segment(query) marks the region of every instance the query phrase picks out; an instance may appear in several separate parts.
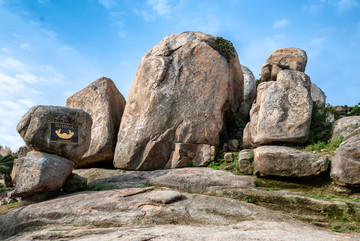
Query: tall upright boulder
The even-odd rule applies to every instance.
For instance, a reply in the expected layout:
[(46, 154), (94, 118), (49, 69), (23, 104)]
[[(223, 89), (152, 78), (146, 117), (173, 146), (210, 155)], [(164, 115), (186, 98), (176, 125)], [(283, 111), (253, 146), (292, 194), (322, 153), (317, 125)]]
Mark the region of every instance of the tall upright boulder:
[[(188, 144), (205, 144), (213, 146), (219, 145), (221, 133), (234, 122), (234, 116), (238, 111), (243, 98), (243, 76), (239, 61), (235, 50), (229, 42), (221, 38), (198, 32), (183, 32), (183, 33), (166, 36), (162, 41), (144, 55), (131, 88), (120, 127), (114, 159), (114, 167), (125, 169), (147, 170), (156, 169), (165, 167), (171, 156), (179, 156), (176, 154), (172, 155), (175, 145), (182, 147), (181, 143)], [(181, 148), (177, 148), (179, 155), (183, 155)], [(191, 150), (199, 150), (203, 148), (191, 148)]]
[(257, 99), (250, 112), (250, 121), (245, 128), (244, 133), (243, 142), (244, 146), (254, 146), (281, 142), (292, 143), (305, 143), (308, 139), (313, 103), (310, 94), (310, 88), (311, 82), (309, 77), (302, 72), (290, 70), (281, 70), (277, 76), (277, 81), (262, 82), (258, 87)]
[(261, 81), (276, 81), (278, 73), (282, 70), (288, 69), (301, 72), (305, 72), (307, 61), (307, 56), (305, 51), (297, 48), (289, 47), (287, 48), (278, 49), (271, 53), (266, 62), (262, 67), (261, 76)]
[(92, 118), (93, 122), (91, 130), (91, 142), (88, 150), (77, 163), (75, 167), (83, 166), (99, 162), (110, 161), (112, 162), (114, 155), (117, 137), (122, 115), (125, 107), (126, 102), (123, 96), (118, 90), (112, 80), (106, 77), (102, 77), (89, 84), (86, 88), (76, 93), (67, 99), (66, 106), (68, 107), (80, 109), (90, 114)]
[(244, 121), (249, 119), (249, 113), (253, 102), (256, 98), (257, 91), (256, 88), (256, 81), (254, 76), (251, 70), (247, 67), (243, 65), (241, 65), (242, 70), (244, 78), (244, 99), (242, 103), (241, 104), (240, 111), (240, 115)]

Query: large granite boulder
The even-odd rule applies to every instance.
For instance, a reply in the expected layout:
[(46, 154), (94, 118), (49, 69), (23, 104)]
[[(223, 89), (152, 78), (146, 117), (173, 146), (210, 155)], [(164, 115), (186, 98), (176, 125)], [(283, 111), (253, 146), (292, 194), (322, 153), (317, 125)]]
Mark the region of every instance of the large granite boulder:
[(65, 158), (50, 154), (36, 151), (32, 151), (27, 154), (21, 169), (21, 173), (18, 178), (16, 184), (15, 190), (15, 194), (22, 197), (30, 196), (36, 194), (47, 192), (56, 191), (61, 189), (71, 172), (73, 168), (73, 162)]
[(316, 101), (320, 106), (325, 107), (326, 101), (326, 96), (325, 94), (316, 84), (312, 83), (311, 85), (311, 89), (310, 91), (311, 97), (314, 103)]
[(334, 140), (339, 138), (342, 137), (345, 139), (347, 139), (355, 135), (360, 134), (360, 116), (351, 116), (347, 117), (344, 117), (335, 121), (333, 124), (332, 133), (331, 139)]
[(346, 186), (351, 186), (360, 187), (360, 134), (354, 136), (343, 142), (335, 152), (335, 156), (331, 160), (331, 174), (330, 172), (331, 177), (336, 184)]
[[(170, 35), (166, 37), (143, 57), (129, 93), (128, 102), (125, 108), (120, 127), (114, 160), (114, 166), (123, 169), (150, 170), (165, 167), (174, 148), (173, 143), (180, 143), (216, 146), (220, 141), (220, 134), (233, 124), (243, 98), (243, 74), (234, 48), (225, 40), (206, 34), (198, 32), (185, 32), (178, 34)], [(222, 44), (226, 45), (227, 50), (233, 53), (232, 57), (223, 53)]]
[(305, 51), (297, 48), (290, 47), (286, 48), (278, 49), (271, 53), (266, 62), (262, 67), (261, 76), (261, 81), (276, 81), (278, 73), (282, 70), (287, 69), (297, 71), (304, 72), (306, 67), (307, 61), (307, 56)]
[(303, 143), (308, 140), (312, 109), (313, 102), (310, 95), (310, 88), (311, 82), (309, 77), (302, 72), (289, 70), (282, 70), (277, 77), (277, 81), (262, 82), (258, 87), (257, 99), (250, 112), (250, 121), (247, 125), (244, 131), (243, 142), (243, 146), (250, 146), (267, 144), (280, 142), (291, 143)]
[(102, 77), (91, 83), (87, 87), (68, 98), (66, 105), (67, 107), (80, 109), (90, 114), (92, 118), (93, 122), (91, 130), (91, 139), (90, 146), (87, 152), (83, 155), (78, 163), (76, 163), (76, 167), (84, 166), (93, 163), (113, 160), (117, 137), (122, 115), (125, 107), (126, 102), (123, 96), (118, 90), (112, 80), (108, 78)]
[(75, 161), (79, 160), (84, 153), (88, 150), (91, 138), (91, 130), (92, 120), (90, 115), (82, 110), (56, 106), (45, 106), (39, 105), (31, 108), (23, 117), (17, 125), (17, 130), (27, 145), (33, 150), (55, 154), (66, 158)]
[(257, 94), (256, 87), (257, 89), (255, 77), (249, 68), (243, 65), (241, 65), (242, 70), (244, 78), (244, 99), (240, 107), (240, 115), (242, 119), (247, 120), (249, 119), (249, 113), (253, 102), (256, 98), (256, 92)]
[(310, 177), (314, 176), (319, 175), (327, 171), (329, 166), (330, 161), (326, 155), (319, 157), (315, 154), (307, 151), (294, 149), (296, 148), (281, 146), (263, 146), (255, 149), (254, 152), (254, 173), (263, 176), (298, 177), (296, 178)]

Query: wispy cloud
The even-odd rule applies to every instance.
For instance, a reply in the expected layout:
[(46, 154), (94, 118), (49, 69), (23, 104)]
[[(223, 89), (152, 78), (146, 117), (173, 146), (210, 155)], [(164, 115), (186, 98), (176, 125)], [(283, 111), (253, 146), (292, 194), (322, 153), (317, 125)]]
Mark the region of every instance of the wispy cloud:
[(169, 0), (147, 0), (148, 3), (156, 13), (157, 15), (162, 16), (167, 16), (171, 14), (171, 6), (168, 1)]
[(273, 25), (274, 28), (283, 28), (287, 26), (289, 22), (288, 20), (284, 18), (284, 19), (279, 20), (274, 22)]
[(354, 8), (359, 7), (359, 3), (355, 0), (341, 0), (336, 3), (337, 12), (342, 13), (352, 8)]
[(116, 0), (99, 0), (99, 3), (105, 7), (106, 9), (110, 9), (116, 7), (117, 5), (117, 4)]

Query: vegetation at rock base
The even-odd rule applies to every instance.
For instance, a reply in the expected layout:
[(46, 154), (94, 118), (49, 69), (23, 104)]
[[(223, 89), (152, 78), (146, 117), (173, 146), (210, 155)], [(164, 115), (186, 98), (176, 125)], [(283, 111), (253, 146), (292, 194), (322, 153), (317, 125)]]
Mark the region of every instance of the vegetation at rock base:
[(3, 176), (6, 187), (10, 187), (13, 186), (12, 180), (10, 175), (12, 170), (14, 158), (15, 157), (10, 154), (9, 154), (5, 156), (0, 156), (0, 174), (4, 175)]
[(236, 56), (236, 51), (233, 45), (230, 41), (225, 39), (221, 37), (216, 37), (214, 41), (210, 43), (209, 43), (211, 47), (218, 51), (228, 62), (234, 57)]
[(359, 103), (352, 108), (351, 109), (346, 115), (349, 116), (359, 116), (360, 114), (360, 103)]
[(240, 175), (241, 173), (239, 172), (238, 163), (238, 156), (239, 152), (232, 152), (233, 154), (233, 161), (231, 162), (226, 162), (223, 158), (224, 151), (223, 150), (219, 150), (217, 154), (215, 159), (212, 162), (211, 160), (207, 166), (207, 167), (212, 168), (216, 170), (224, 170), (229, 171), (235, 174)]
[(335, 113), (332, 107), (328, 105), (323, 106), (320, 102), (316, 101), (313, 104), (312, 114), (310, 128), (308, 144), (314, 144), (320, 141), (325, 142), (329, 140), (331, 133), (332, 124), (331, 122), (327, 122), (327, 116), (328, 116)]
[(3, 205), (0, 205), (0, 214), (6, 213), (7, 212), (11, 209), (19, 207), (20, 203), (21, 202), (14, 202), (16, 203), (11, 203)]
[(333, 151), (335, 151), (340, 145), (343, 141), (344, 140), (343, 137), (340, 137), (340, 138), (333, 140), (328, 140), (327, 142), (321, 141), (319, 141), (313, 144), (308, 145), (305, 149), (309, 151), (313, 151), (322, 152), (322, 150), (326, 150), (327, 151), (331, 153), (329, 154), (334, 154)]

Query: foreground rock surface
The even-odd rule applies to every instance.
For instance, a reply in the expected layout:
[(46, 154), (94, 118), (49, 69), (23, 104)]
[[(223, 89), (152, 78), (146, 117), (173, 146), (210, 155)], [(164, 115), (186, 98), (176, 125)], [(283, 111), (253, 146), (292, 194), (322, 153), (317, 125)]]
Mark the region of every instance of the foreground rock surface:
[(91, 142), (88, 151), (81, 157), (80, 161), (76, 163), (76, 167), (79, 167), (99, 162), (112, 161), (114, 154), (119, 127), (126, 102), (123, 96), (118, 90), (112, 80), (105, 77), (103, 77), (96, 80), (80, 91), (68, 98), (66, 102), (66, 106), (72, 108), (80, 109), (90, 114), (92, 118), (93, 122), (91, 130)]
[[(31, 108), (22, 118), (17, 126), (17, 130), (27, 145), (33, 150), (55, 154), (66, 158), (75, 161), (79, 160), (84, 153), (88, 150), (91, 138), (91, 130), (92, 120), (89, 114), (81, 110), (56, 106), (45, 106), (39, 105)], [(50, 134), (50, 123), (65, 124), (64, 126), (70, 125), (79, 127), (77, 132), (68, 128), (59, 127), (55, 129), (58, 135), (65, 137), (63, 138), (56, 136), (59, 140), (55, 141), (51, 141)], [(68, 136), (71, 136), (78, 137), (76, 144), (69, 142)], [(68, 130), (64, 132), (65, 129)]]
[(343, 142), (335, 152), (335, 156), (331, 159), (331, 172), (330, 174), (333, 181), (339, 185), (360, 187), (360, 135), (356, 135)]
[(67, 178), (71, 173), (73, 166), (73, 162), (65, 158), (50, 154), (34, 151), (30, 151), (27, 155), (25, 159), (21, 168), (21, 172), (17, 180), (15, 190), (15, 194), (22, 197), (34, 195), (34, 194), (48, 192), (60, 190), (64, 184)]
[(227, 60), (217, 50), (212, 47), (215, 40), (214, 36), (209, 35), (198, 32), (186, 32), (178, 34), (169, 35), (147, 53), (146, 53), (141, 62), (135, 79), (129, 92), (129, 96), (120, 127), (114, 160), (114, 166), (121, 169), (140, 170), (153, 170), (165, 167), (173, 150), (172, 143), (218, 145), (221, 131), (227, 126), (225, 122), (225, 114), (230, 121), (238, 111), (243, 98), (243, 75), (237, 56), (234, 49), (235, 57)]
[(298, 150), (294, 148), (281, 146), (264, 146), (254, 149), (254, 173), (263, 176), (270, 176), (293, 177), (309, 177), (319, 175), (327, 171), (328, 170), (330, 161), (328, 160), (327, 156), (318, 157), (316, 154), (308, 152), (309, 151)]
[(250, 121), (247, 125), (244, 131), (243, 146), (249, 146), (269, 144), (276, 142), (297, 143), (303, 143), (307, 141), (309, 134), (313, 102), (310, 95), (310, 78), (305, 74), (301, 72), (289, 70), (282, 70), (277, 77), (277, 81), (272, 81), (260, 83), (257, 90), (258, 91), (256, 103), (252, 107), (250, 114)]

